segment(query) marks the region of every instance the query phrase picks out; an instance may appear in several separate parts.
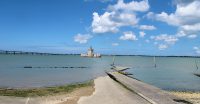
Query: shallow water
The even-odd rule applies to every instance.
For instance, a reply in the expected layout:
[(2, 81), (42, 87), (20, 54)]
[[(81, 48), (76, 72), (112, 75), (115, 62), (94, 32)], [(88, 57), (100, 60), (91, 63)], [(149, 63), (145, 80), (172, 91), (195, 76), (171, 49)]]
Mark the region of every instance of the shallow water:
[[(101, 58), (87, 58), (81, 57), (77, 55), (35, 55), (4, 55), (0, 54), (0, 87), (23, 88), (38, 87), (59, 85), (87, 81), (97, 77), (105, 75), (104, 71), (110, 69), (110, 65), (112, 62), (112, 56), (104, 56)], [(154, 85), (163, 89), (172, 90), (181, 90), (200, 91), (200, 78), (193, 75), (194, 72), (200, 72), (199, 70), (196, 70), (195, 63), (194, 61), (196, 60), (200, 67), (200, 59), (198, 58), (169, 57), (156, 57), (156, 62), (157, 66), (155, 69), (154, 66), (153, 57), (129, 56), (115, 56), (117, 66), (118, 65), (131, 67), (131, 69), (126, 71), (133, 73), (133, 76), (147, 83)], [(53, 68), (55, 67), (88, 67), (86, 68)], [(24, 68), (24, 66), (44, 67), (46, 68)]]

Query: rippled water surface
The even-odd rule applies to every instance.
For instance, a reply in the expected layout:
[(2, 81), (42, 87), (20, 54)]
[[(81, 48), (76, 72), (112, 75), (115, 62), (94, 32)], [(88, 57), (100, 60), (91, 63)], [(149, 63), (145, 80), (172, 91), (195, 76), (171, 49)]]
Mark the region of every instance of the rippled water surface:
[[(110, 65), (112, 62), (113, 56), (104, 56), (101, 58), (87, 58), (81, 57), (77, 55), (20, 55), (4, 55), (0, 54), (0, 87), (23, 88), (49, 86), (60, 85), (79, 82), (87, 81), (96, 78), (96, 77), (105, 75), (104, 71), (110, 69)], [(154, 64), (153, 57), (131, 56), (115, 56), (115, 61), (116, 65), (132, 67), (127, 71), (134, 74), (133, 76), (147, 83), (154, 85), (163, 89), (172, 90), (191, 90), (200, 91), (200, 77), (194, 76), (193, 73), (200, 73), (200, 71), (196, 69), (195, 60), (197, 61), (197, 66), (198, 64), (200, 68), (200, 58), (176, 57), (156, 57), (156, 63), (157, 67), (155, 69)], [(32, 68), (24, 68), (24, 66), (32, 66)]]

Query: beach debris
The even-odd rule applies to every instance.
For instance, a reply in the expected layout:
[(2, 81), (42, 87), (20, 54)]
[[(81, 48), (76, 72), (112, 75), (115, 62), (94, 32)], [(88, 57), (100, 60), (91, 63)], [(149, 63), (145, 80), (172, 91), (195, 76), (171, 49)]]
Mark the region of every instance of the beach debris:
[(134, 75), (132, 73), (121, 71), (117, 71), (121, 74), (126, 75)]
[(113, 56), (113, 60), (112, 64), (109, 65), (111, 65), (111, 69), (121, 74), (128, 76), (129, 75), (134, 75), (132, 73), (126, 72), (124, 71), (131, 68), (127, 67), (117, 66), (115, 64), (115, 56)]
[(115, 69), (113, 70), (120, 71), (124, 71), (131, 68), (127, 67), (117, 66), (111, 68)]
[(175, 101), (180, 103), (189, 104), (194, 104), (190, 102), (183, 99), (172, 99)]
[(124, 71), (131, 68), (127, 67), (123, 67), (119, 66), (112, 66), (111, 69), (119, 73), (127, 76), (128, 75), (134, 75), (132, 73), (126, 72)]
[(194, 73), (195, 76), (200, 77), (200, 74), (196, 73)]

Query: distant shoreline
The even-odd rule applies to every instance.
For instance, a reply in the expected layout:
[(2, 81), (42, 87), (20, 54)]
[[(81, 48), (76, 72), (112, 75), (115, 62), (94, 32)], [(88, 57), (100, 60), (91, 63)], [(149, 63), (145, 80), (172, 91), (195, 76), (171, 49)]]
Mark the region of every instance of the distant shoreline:
[[(78, 53), (76, 54), (70, 53), (72, 54), (67, 53), (69, 54), (55, 53), (48, 53), (36, 52), (32, 52), (18, 51), (12, 51), (0, 50), (0, 54), (5, 54), (20, 55), (76, 55), (74, 56), (78, 55), (82, 55)], [(200, 58), (200, 56), (185, 56), (171, 55), (165, 55), (167, 56), (163, 55), (124, 55), (114, 54), (116, 55), (112, 54), (114, 55), (110, 54), (102, 54), (102, 56), (134, 56), (149, 57), (187, 57), (196, 58)]]

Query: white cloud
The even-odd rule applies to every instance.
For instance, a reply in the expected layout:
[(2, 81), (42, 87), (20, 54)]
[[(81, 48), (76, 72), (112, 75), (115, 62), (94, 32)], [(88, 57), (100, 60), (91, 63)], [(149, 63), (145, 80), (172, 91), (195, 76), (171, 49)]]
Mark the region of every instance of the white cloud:
[(121, 13), (113, 11), (114, 12), (106, 12), (102, 15), (97, 14), (99, 13), (94, 12), (93, 14), (92, 31), (95, 33), (102, 33), (111, 32), (113, 33), (118, 32), (119, 28), (123, 26), (132, 26), (136, 25), (139, 21), (139, 20), (134, 13)]
[(168, 14), (166, 12), (162, 12), (159, 14), (155, 14), (151, 12), (150, 11), (147, 15), (147, 17), (158, 20), (159, 21), (165, 22), (170, 25), (177, 26), (180, 30), (181, 31), (185, 31), (186, 35), (188, 34), (190, 35), (192, 33), (200, 32), (200, 1), (198, 0), (188, 0), (186, 4), (185, 1), (179, 0), (179, 2), (177, 2), (176, 9), (176, 11), (174, 13)]
[[(195, 32), (199, 32), (200, 30), (200, 22), (195, 24), (190, 25), (186, 25), (180, 26), (181, 29), (187, 32), (194, 33)], [(199, 18), (200, 18), (200, 17), (199, 16)]]
[(197, 37), (197, 35), (193, 34), (192, 35), (188, 35), (188, 38), (193, 39)]
[(164, 49), (168, 48), (168, 45), (164, 44), (159, 44), (161, 45), (158, 45), (159, 50), (166, 50)]
[(102, 15), (97, 14), (99, 13), (94, 12), (93, 15), (92, 30), (94, 33), (98, 33), (113, 32), (117, 32), (118, 30), (118, 26), (116, 25), (118, 25), (114, 20), (113, 22), (111, 18), (113, 14), (113, 11), (112, 13), (106, 12)]
[(169, 15), (165, 12), (161, 12), (160, 14), (156, 14), (152, 15), (152, 14), (150, 15), (155, 17), (152, 17), (159, 21), (166, 22), (167, 24), (176, 26), (180, 25), (180, 21), (179, 18), (176, 17), (175, 14), (169, 14)]
[(178, 40), (177, 36), (173, 35), (163, 34), (155, 36), (153, 36), (149, 37), (156, 42), (153, 43), (156, 45), (158, 45), (158, 49), (160, 50), (164, 50), (170, 46), (170, 45), (174, 45), (179, 39)]
[(112, 43), (112, 46), (118, 46), (120, 44), (118, 43)]
[(144, 30), (155, 30), (157, 28), (155, 26), (151, 25), (140, 25), (139, 29)]
[(194, 48), (193, 46), (193, 48), (197, 54), (200, 54), (200, 48), (195, 46)]
[(156, 41), (163, 41), (167, 44), (173, 44), (177, 42), (178, 40), (178, 38), (172, 35), (162, 34), (154, 37), (152, 38)]
[(128, 32), (124, 32), (124, 35), (120, 36), (120, 38), (118, 39), (123, 40), (130, 40), (135, 41), (133, 40), (138, 40), (136, 36), (133, 32), (129, 31)]
[(139, 2), (135, 1), (132, 1), (128, 3), (124, 3), (124, 1), (122, 0), (118, 0), (118, 3), (114, 5), (109, 6), (109, 9), (112, 10), (119, 10), (134, 11), (138, 11), (143, 12), (148, 11), (150, 7), (148, 3), (148, 0), (144, 0)]
[(162, 47), (167, 48), (171, 45), (175, 44), (179, 39), (179, 38), (186, 37), (192, 39), (196, 38), (200, 31), (200, 1), (198, 0), (178, 0), (177, 4), (176, 5), (176, 9), (174, 13), (170, 13), (162, 12), (159, 14), (154, 14), (153, 12), (149, 12), (147, 15), (148, 18), (155, 19), (166, 23), (169, 25), (175, 26), (178, 27), (177, 33), (175, 35), (171, 35), (163, 34), (158, 36), (154, 36), (150, 37), (150, 38), (165, 44), (167, 46), (161, 45), (160, 44), (157, 48), (162, 49)]
[(91, 40), (92, 36), (88, 34), (76, 34), (78, 35), (74, 36), (74, 40), (75, 42), (79, 42), (80, 44), (87, 43), (90, 38)]
[(141, 31), (139, 33), (140, 37), (144, 38), (143, 37), (147, 34), (145, 32)]
[(134, 1), (133, 1), (126, 3), (125, 4), (123, 0), (119, 0), (117, 4), (113, 5), (110, 5), (106, 11), (101, 15), (96, 12), (93, 13), (92, 30), (93, 33), (105, 33), (109, 32), (114, 33), (119, 31), (120, 27), (129, 26), (133, 27), (137, 25), (139, 21), (139, 18), (136, 17), (136, 12), (144, 12), (148, 10), (149, 8), (148, 0), (138, 1), (140, 2)]
[(179, 31), (178, 32), (175, 36), (179, 38), (181, 37), (185, 37), (187, 34), (186, 35), (185, 31), (181, 31), (183, 30)]

